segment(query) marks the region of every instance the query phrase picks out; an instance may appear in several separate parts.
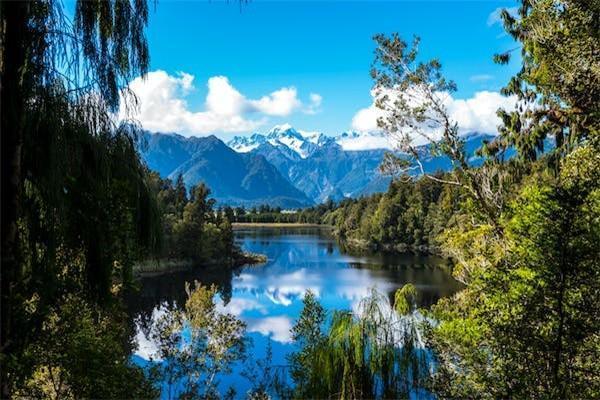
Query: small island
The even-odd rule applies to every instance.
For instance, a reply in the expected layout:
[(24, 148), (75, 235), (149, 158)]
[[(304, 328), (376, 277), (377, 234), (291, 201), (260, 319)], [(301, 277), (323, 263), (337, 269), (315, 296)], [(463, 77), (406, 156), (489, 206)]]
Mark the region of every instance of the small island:
[(133, 274), (138, 277), (153, 276), (194, 269), (204, 269), (217, 267), (226, 268), (234, 268), (246, 265), (266, 264), (267, 257), (260, 254), (247, 253), (241, 250), (235, 242), (231, 218), (227, 210), (220, 209), (214, 210), (215, 200), (209, 197), (212, 191), (202, 182), (188, 191), (180, 174), (174, 184), (170, 179), (163, 179), (156, 173), (150, 171), (148, 179), (151, 189), (155, 192), (158, 203), (158, 212), (162, 230), (159, 236), (162, 240), (154, 253), (142, 257), (133, 266)]

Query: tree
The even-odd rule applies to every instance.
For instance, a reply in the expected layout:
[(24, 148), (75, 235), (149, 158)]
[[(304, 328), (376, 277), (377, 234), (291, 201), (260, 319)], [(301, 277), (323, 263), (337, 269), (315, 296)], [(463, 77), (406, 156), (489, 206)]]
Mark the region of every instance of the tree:
[(245, 333), (245, 324), (233, 315), (219, 312), (214, 301), (214, 297), (217, 291), (216, 287), (203, 287), (196, 282), (195, 286), (185, 286), (188, 297), (183, 312), (173, 311), (165, 314), (153, 328), (153, 338), (158, 344), (158, 354), (163, 362), (155, 367), (162, 382), (166, 382), (167, 386), (166, 394), (167, 398), (181, 398), (190, 399), (219, 398), (218, 385), (219, 375), (231, 372), (232, 364), (243, 357), (246, 348)]
[(185, 185), (183, 180), (183, 176), (179, 173), (176, 180), (174, 191), (175, 191), (175, 208), (180, 217), (183, 213), (184, 207), (187, 202), (187, 194)]
[[(457, 90), (454, 82), (446, 80), (441, 71), (441, 63), (436, 59), (425, 62), (417, 61), (419, 38), (414, 38), (411, 47), (396, 34), (387, 37), (381, 34), (374, 37), (377, 44), (374, 64), (371, 74), (375, 82), (374, 89), (376, 106), (383, 113), (376, 123), (396, 142), (397, 150), (408, 155), (408, 159), (389, 152), (382, 165), (383, 170), (393, 175), (399, 174), (410, 180), (409, 172), (415, 165), (422, 176), (435, 181), (461, 187), (474, 199), (482, 214), (497, 230), (499, 216), (504, 206), (503, 184), (510, 176), (509, 172), (488, 163), (479, 168), (471, 168), (464, 147), (464, 139), (460, 136), (459, 126), (449, 115), (444, 98)], [(425, 172), (421, 160), (429, 152), (433, 155), (446, 155), (453, 163), (454, 173), (444, 178)], [(428, 145), (419, 147), (415, 145), (416, 139), (425, 140)]]
[(597, 256), (600, 252), (600, 185), (600, 165), (591, 147), (583, 147), (574, 151), (563, 163), (561, 178), (556, 182), (535, 184), (525, 187), (519, 196), (511, 202), (510, 210), (503, 222), (505, 233), (502, 250), (490, 255), (486, 268), (473, 268), (468, 286), (457, 299), (444, 301), (435, 307), (435, 316), (441, 323), (434, 331), (432, 342), (441, 365), (434, 377), (434, 389), (443, 397), (513, 398), (594, 398), (600, 393), (599, 370), (596, 361), (600, 344), (597, 334), (599, 313), (594, 301), (600, 289), (600, 263)]
[[(30, 374), (19, 360), (24, 348), (33, 340), (62, 291), (74, 286), (86, 288), (77, 294), (94, 303), (108, 303), (115, 278), (127, 282), (133, 254), (142, 247), (150, 248), (156, 244), (157, 214), (132, 142), (133, 129), (114, 126), (110, 113), (118, 109), (122, 94), (121, 90), (131, 78), (148, 70), (148, 52), (144, 31), (147, 21), (147, 6), (145, 2), (77, 1), (74, 24), (67, 20), (60, 1), (42, 2), (4, 2), (0, 4), (1, 32), (0, 75), (2, 158), (2, 280), (0, 342), (3, 360), (1, 374), (3, 397), (8, 397), (16, 384)], [(63, 251), (84, 261), (65, 279), (63, 266), (57, 263)], [(37, 296), (39, 302), (34, 314), (24, 311), (26, 302)]]
[(191, 196), (190, 201), (185, 204), (182, 218), (174, 228), (177, 236), (177, 241), (178, 253), (187, 258), (191, 258), (197, 260), (205, 259), (202, 255), (203, 249), (208, 247), (209, 243), (204, 243), (205, 239), (203, 235), (206, 223), (212, 220), (212, 207), (214, 200), (207, 198), (210, 194), (210, 190), (204, 183), (200, 183), (191, 190)]
[(326, 320), (325, 311), (310, 291), (305, 295), (303, 312), (292, 330), (294, 340), (299, 347), (299, 351), (290, 356), (292, 377), (296, 385), (293, 389), (293, 398), (405, 398), (416, 391), (428, 373), (427, 366), (420, 348), (418, 328), (419, 321), (415, 309), (416, 289), (411, 284), (397, 290), (393, 308), (386, 296), (374, 290), (361, 302), (356, 313), (348, 311), (335, 311), (328, 326), (323, 330)]
[(235, 213), (232, 207), (228, 206), (225, 206), (223, 210), (223, 214), (224, 214), (226, 220), (230, 222), (230, 223), (235, 221)]
[(514, 146), (523, 160), (534, 160), (544, 148), (544, 140), (549, 136), (553, 136), (556, 144), (554, 166), (560, 166), (559, 159), (600, 129), (600, 71), (598, 67), (598, 54), (600, 50), (600, 31), (598, 21), (600, 17), (600, 3), (596, 0), (589, 1), (577, 0), (543, 1), (522, 1), (517, 14), (513, 15), (506, 10), (501, 13), (506, 31), (521, 45), (511, 50), (495, 56), (495, 60), (502, 64), (508, 63), (514, 51), (520, 50), (522, 63), (521, 68), (503, 90), (504, 94), (517, 96), (521, 104), (520, 108), (513, 111), (502, 110), (499, 114), (503, 121), (499, 139), (492, 143), (492, 151)]

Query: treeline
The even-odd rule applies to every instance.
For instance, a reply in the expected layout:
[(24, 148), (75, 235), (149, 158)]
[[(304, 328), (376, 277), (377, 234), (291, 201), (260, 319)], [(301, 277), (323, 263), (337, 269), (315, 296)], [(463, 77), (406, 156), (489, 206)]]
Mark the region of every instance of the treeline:
[(415, 181), (407, 180), (396, 180), (391, 183), (387, 192), (357, 199), (343, 200), (336, 209), (330, 210), (322, 216), (321, 222), (333, 226), (338, 237), (351, 247), (367, 247), (372, 249), (402, 251), (411, 250), (436, 251), (439, 241), (439, 235), (445, 228), (459, 206), (460, 192), (455, 188), (430, 179), (419, 179)]
[(239, 223), (303, 223), (320, 224), (324, 215), (336, 208), (336, 203), (331, 200), (316, 206), (302, 209), (290, 210), (284, 210), (279, 207), (271, 207), (268, 205), (262, 205), (258, 207), (253, 207), (249, 209), (242, 207), (233, 208), (226, 206), (221, 209), (224, 214), (229, 217), (231, 221)]
[(161, 241), (154, 256), (163, 259), (188, 259), (197, 265), (222, 262), (228, 264), (235, 263), (241, 256), (241, 250), (235, 245), (233, 232), (231, 224), (231, 215), (220, 210), (214, 211), (215, 200), (210, 198), (210, 189), (202, 182), (187, 192), (181, 176), (174, 183), (168, 179), (162, 179), (156, 172), (150, 172), (148, 179), (151, 189), (156, 196), (161, 219), (162, 229)]
[[(334, 234), (349, 247), (362, 248), (374, 250), (401, 251), (412, 250), (438, 252), (440, 235), (451, 221), (465, 195), (457, 187), (444, 184), (438, 181), (424, 178), (415, 180), (399, 179), (392, 181), (387, 192), (354, 199), (347, 199), (337, 202), (331, 200), (313, 207), (295, 210), (284, 210), (264, 205), (247, 210), (242, 207), (234, 208), (223, 207), (225, 215), (229, 215), (232, 221), (248, 223), (308, 223), (329, 225), (334, 227)], [(452, 174), (438, 174), (439, 179), (447, 178)]]

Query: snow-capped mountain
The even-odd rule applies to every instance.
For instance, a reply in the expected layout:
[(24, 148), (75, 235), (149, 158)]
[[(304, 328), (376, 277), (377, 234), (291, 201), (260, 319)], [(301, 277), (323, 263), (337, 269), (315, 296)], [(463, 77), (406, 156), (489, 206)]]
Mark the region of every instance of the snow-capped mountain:
[(288, 178), (291, 183), (302, 191), (310, 198), (317, 202), (323, 201), (329, 198), (338, 199), (357, 196), (375, 191), (384, 191), (390, 179), (380, 175), (377, 169), (383, 157), (384, 150), (390, 147), (383, 135), (376, 133), (346, 132), (334, 137), (315, 131), (311, 132), (298, 130), (286, 124), (274, 127), (265, 134), (255, 133), (250, 136), (237, 136), (226, 144), (238, 152), (246, 152), (263, 156), (279, 170), (282, 175)]
[(288, 124), (274, 126), (267, 134), (255, 133), (250, 136), (236, 136), (226, 144), (237, 152), (248, 152), (254, 150), (263, 144), (267, 142), (276, 147), (280, 148), (284, 147), (299, 155), (303, 159), (308, 157), (320, 148), (337, 143), (344, 151), (355, 151), (372, 150), (391, 149), (392, 145), (387, 137), (381, 133), (375, 132), (364, 132), (348, 131), (336, 136), (329, 136), (317, 131), (307, 131), (297, 130)]
[[(238, 152), (246, 151), (252, 154), (260, 155), (276, 167), (281, 174), (313, 201), (320, 202), (330, 198), (339, 199), (346, 197), (356, 197), (374, 192), (385, 191), (390, 181), (390, 177), (381, 175), (378, 168), (386, 151), (393, 149), (393, 145), (384, 133), (347, 131), (332, 137), (319, 132), (309, 132), (297, 130), (287, 124), (275, 127), (265, 134), (256, 133), (249, 137), (236, 137), (227, 144)], [(451, 169), (452, 165), (446, 157), (427, 157), (422, 161), (426, 170), (432, 172)], [(467, 153), (474, 155), (477, 148), (481, 145), (482, 141), (492, 139), (488, 135), (474, 133), (465, 136)], [(469, 161), (476, 165), (481, 161), (475, 158)]]
[(333, 138), (327, 136), (320, 132), (310, 132), (297, 130), (288, 124), (274, 126), (270, 131), (265, 134), (255, 133), (250, 136), (236, 136), (226, 144), (237, 152), (249, 152), (268, 142), (273, 146), (281, 149), (282, 151), (291, 150), (302, 158), (307, 158), (319, 148), (327, 144), (334, 142)]
[[(319, 203), (329, 199), (337, 200), (349, 197), (356, 197), (386, 190), (391, 177), (381, 175), (378, 168), (386, 151), (392, 147), (385, 136), (378, 133), (346, 132), (334, 137), (318, 132), (299, 131), (287, 124), (274, 127), (265, 134), (255, 133), (249, 136), (237, 136), (226, 144), (215, 137), (201, 138), (184, 138), (177, 135), (147, 134), (148, 147), (141, 150), (141, 155), (151, 169), (159, 172), (162, 176), (175, 179), (180, 173), (189, 187), (200, 181), (207, 182), (213, 191), (214, 197), (224, 204), (238, 204), (253, 205), (265, 203), (281, 205), (285, 207), (296, 207), (311, 203)], [(470, 156), (469, 162), (476, 166), (482, 161), (474, 154), (484, 141), (491, 140), (493, 136), (477, 133), (465, 135), (465, 149)], [(423, 166), (427, 172), (446, 171), (452, 168), (451, 160), (442, 156), (428, 156), (423, 159)]]
[(249, 152), (268, 140), (265, 136), (261, 134), (256, 133), (250, 136), (236, 136), (226, 144), (231, 148), (236, 151), (240, 153), (244, 153)]

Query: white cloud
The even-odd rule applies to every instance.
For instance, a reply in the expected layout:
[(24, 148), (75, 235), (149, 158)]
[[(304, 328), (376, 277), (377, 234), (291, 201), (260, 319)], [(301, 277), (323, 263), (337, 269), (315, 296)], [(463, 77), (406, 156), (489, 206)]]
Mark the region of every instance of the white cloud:
[(231, 116), (232, 117), (242, 113), (246, 104), (246, 100), (243, 95), (232, 86), (226, 77), (222, 76), (210, 77), (208, 83), (208, 93), (206, 99), (206, 110), (217, 115), (225, 117)]
[(497, 128), (501, 122), (496, 113), (499, 108), (509, 109), (513, 109), (516, 102), (516, 97), (506, 97), (497, 92), (485, 91), (476, 92), (474, 97), (465, 100), (449, 98), (447, 105), (448, 110), (453, 120), (457, 121), (460, 129), (461, 133), (477, 132), (493, 134), (497, 134)]
[(316, 93), (310, 93), (309, 97), (310, 101), (309, 105), (305, 108), (304, 112), (307, 114), (315, 114), (319, 112), (320, 112), (320, 107), (322, 103), (322, 96)]
[[(451, 119), (457, 122), (461, 134), (476, 132), (492, 134), (497, 134), (497, 127), (501, 122), (496, 113), (500, 107), (508, 110), (513, 109), (517, 101), (515, 97), (506, 97), (497, 92), (487, 91), (475, 92), (473, 97), (466, 99), (456, 99), (445, 93), (440, 94), (443, 98)], [(381, 132), (377, 125), (377, 118), (384, 115), (382, 111), (373, 104), (358, 111), (352, 119), (352, 129), (365, 133)], [(383, 146), (385, 143), (379, 134), (362, 134), (348, 141), (352, 145), (352, 150), (371, 149), (379, 143), (381, 148), (391, 148), (390, 144)], [(415, 144), (424, 144), (424, 139), (416, 134), (413, 138)], [(427, 133), (434, 138), (439, 137), (439, 133), (433, 130)]]
[(248, 102), (252, 109), (269, 115), (278, 116), (286, 116), (292, 113), (296, 109), (300, 107), (302, 103), (297, 96), (297, 90), (293, 87), (283, 88), (272, 93), (257, 100), (251, 100)]
[(263, 335), (271, 337), (272, 340), (282, 343), (288, 343), (292, 342), (291, 331), (293, 325), (291, 319), (285, 316), (274, 316), (255, 319), (250, 319), (246, 320), (248, 332), (257, 332)]
[(358, 135), (346, 138), (338, 137), (336, 141), (345, 151), (374, 150), (375, 149), (392, 149), (392, 144), (389, 138), (383, 134), (374, 130), (368, 130), (370, 131), (365, 131)]
[(378, 130), (377, 119), (382, 112), (373, 104), (366, 108), (360, 110), (356, 113), (352, 119), (352, 129), (363, 132), (375, 131)]
[(137, 96), (139, 103), (137, 109), (129, 114), (123, 105), (119, 114), (120, 119), (133, 119), (139, 121), (144, 128), (152, 131), (175, 132), (187, 135), (200, 135), (218, 132), (245, 132), (254, 130), (268, 121), (268, 116), (287, 116), (296, 111), (311, 113), (321, 103), (321, 95), (310, 93), (310, 103), (305, 107), (298, 96), (297, 89), (293, 87), (285, 87), (256, 99), (250, 99), (238, 91), (225, 76), (216, 76), (209, 78), (207, 84), (208, 92), (206, 97), (204, 110), (192, 110), (185, 99), (194, 89), (194, 75), (181, 72), (174, 76), (160, 70), (149, 72), (145, 79), (138, 77), (131, 82), (129, 87)]

